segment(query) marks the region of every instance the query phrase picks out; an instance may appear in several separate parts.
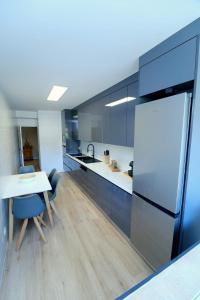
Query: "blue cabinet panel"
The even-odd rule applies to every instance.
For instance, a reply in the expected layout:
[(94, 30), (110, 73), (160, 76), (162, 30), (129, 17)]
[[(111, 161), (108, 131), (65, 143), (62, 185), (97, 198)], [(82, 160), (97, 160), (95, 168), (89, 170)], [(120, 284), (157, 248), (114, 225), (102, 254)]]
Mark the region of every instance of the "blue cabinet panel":
[[(109, 144), (117, 145), (126, 146), (126, 132), (127, 126), (126, 119), (127, 103), (123, 103), (115, 106), (109, 107), (106, 108), (111, 110), (110, 111), (110, 124), (108, 128), (110, 132), (110, 137)], [(127, 87), (125, 87), (113, 93), (108, 96), (108, 103), (110, 103), (121, 99), (127, 97)]]
[(131, 212), (132, 196), (94, 172), (78, 164), (79, 165), (71, 170), (70, 175), (77, 183), (80, 189), (82, 189), (106, 214), (129, 238), (130, 236)]
[(149, 63), (141, 67), (139, 76), (140, 80), (139, 91), (139, 95), (142, 96), (176, 85), (193, 80), (194, 80), (195, 72), (196, 45), (196, 38), (192, 39), (161, 56)]
[(91, 140), (94, 142), (98, 142), (102, 143), (103, 139), (103, 113), (104, 109), (100, 100), (92, 102), (89, 105), (89, 110), (91, 117), (91, 122), (90, 126), (91, 130)]
[(116, 186), (113, 185), (112, 190), (113, 188), (113, 196), (111, 199), (112, 203), (111, 204), (111, 218), (125, 234), (129, 237), (130, 237), (130, 231), (131, 215), (131, 211), (132, 199), (131, 195), (125, 192)]
[(64, 156), (63, 161), (64, 166), (64, 170), (68, 172), (70, 171), (77, 170), (80, 168), (80, 164), (74, 160), (72, 159), (68, 156)]
[(135, 114), (135, 106), (137, 102), (138, 94), (138, 81), (137, 81), (129, 85), (128, 86), (128, 96), (130, 97), (134, 97), (137, 99), (127, 103), (127, 146), (129, 147), (133, 147), (134, 145), (134, 132)]
[(109, 103), (108, 96), (101, 100), (102, 110), (103, 115), (102, 118), (102, 122), (103, 138), (103, 143), (110, 144), (111, 137), (110, 126), (110, 111), (111, 111), (110, 107), (104, 106)]

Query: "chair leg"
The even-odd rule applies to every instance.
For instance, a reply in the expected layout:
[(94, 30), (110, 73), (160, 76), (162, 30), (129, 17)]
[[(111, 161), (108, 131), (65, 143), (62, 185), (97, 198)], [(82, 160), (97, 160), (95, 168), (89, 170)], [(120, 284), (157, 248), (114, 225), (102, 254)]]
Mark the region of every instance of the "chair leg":
[(47, 227), (47, 225), (44, 220), (43, 220), (41, 216), (37, 216), (38, 221), (44, 226)]
[(26, 228), (28, 224), (28, 219), (25, 219), (22, 226), (19, 236), (19, 237), (16, 243), (16, 248), (18, 251), (21, 245), (25, 234)]
[(37, 228), (39, 233), (40, 233), (40, 235), (44, 242), (46, 242), (46, 239), (43, 232), (41, 227), (38, 221), (37, 217), (32, 218), (34, 219), (34, 222)]
[(57, 210), (53, 201), (51, 201), (50, 204), (51, 207), (54, 212), (58, 218), (60, 218), (59, 214)]

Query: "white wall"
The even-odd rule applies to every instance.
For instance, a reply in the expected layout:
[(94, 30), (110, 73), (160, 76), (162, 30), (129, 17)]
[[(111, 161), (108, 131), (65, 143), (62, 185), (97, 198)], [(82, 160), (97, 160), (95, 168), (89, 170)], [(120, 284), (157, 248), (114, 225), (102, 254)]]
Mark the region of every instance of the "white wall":
[[(121, 170), (122, 171), (126, 171), (130, 169), (129, 164), (134, 158), (134, 149), (130, 147), (126, 147), (113, 145), (100, 143), (95, 143), (94, 141), (95, 151), (95, 157), (98, 159), (102, 160), (103, 158), (104, 152), (105, 150), (109, 150), (110, 152), (110, 156), (111, 160), (117, 160), (118, 165)], [(90, 143), (81, 141), (81, 145), (80, 148), (83, 154), (88, 154), (87, 151), (87, 145)], [(91, 154), (90, 152), (89, 155)]]
[(38, 125), (39, 141), (39, 145), (40, 161), (41, 169), (47, 172), (50, 172), (52, 168), (56, 168), (59, 171), (63, 171), (63, 163), (62, 140), (62, 133), (61, 112), (59, 111), (38, 111)]
[[(17, 135), (17, 131), (14, 125), (13, 113), (10, 109), (7, 101), (5, 97), (0, 92), (0, 178), (3, 176), (13, 174), (17, 172), (18, 167), (19, 163), (18, 154)], [(6, 234), (7, 216), (7, 200), (1, 200), (1, 194), (3, 187), (0, 183), (0, 283), (3, 270), (3, 265), (5, 257), (7, 240)]]
[(15, 111), (16, 124), (19, 126), (26, 127), (37, 127), (38, 125), (38, 119), (37, 112), (33, 111)]

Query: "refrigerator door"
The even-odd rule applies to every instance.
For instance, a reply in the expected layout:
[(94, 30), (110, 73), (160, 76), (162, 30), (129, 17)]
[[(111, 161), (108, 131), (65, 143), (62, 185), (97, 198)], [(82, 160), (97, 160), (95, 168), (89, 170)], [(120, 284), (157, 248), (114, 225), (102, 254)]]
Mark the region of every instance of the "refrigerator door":
[(174, 236), (177, 220), (148, 203), (141, 198), (133, 194), (132, 218), (131, 229), (131, 240), (134, 246), (144, 258), (155, 270), (164, 264), (171, 260), (171, 256)]
[(139, 105), (136, 106), (135, 124), (134, 153), (134, 173), (133, 190), (138, 194), (150, 200), (174, 214), (178, 214), (180, 210), (182, 198), (182, 192), (184, 176), (186, 148), (188, 131), (190, 101), (187, 93), (183, 93), (177, 95)]

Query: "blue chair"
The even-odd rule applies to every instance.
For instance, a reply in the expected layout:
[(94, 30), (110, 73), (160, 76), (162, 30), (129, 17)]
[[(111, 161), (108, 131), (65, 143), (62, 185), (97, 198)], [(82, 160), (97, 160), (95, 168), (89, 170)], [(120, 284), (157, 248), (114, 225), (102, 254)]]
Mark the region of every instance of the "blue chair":
[(60, 175), (57, 173), (55, 173), (52, 178), (51, 183), (52, 190), (48, 192), (48, 194), (50, 205), (55, 214), (59, 217), (59, 215), (55, 206), (54, 201), (56, 199), (57, 193), (58, 183), (60, 179)]
[(24, 220), (17, 242), (16, 246), (17, 250), (19, 249), (22, 243), (25, 233), (28, 222), (29, 219), (33, 218), (35, 225), (39, 232), (42, 239), (46, 242), (46, 239), (43, 232), (41, 227), (40, 224), (41, 223), (45, 226), (46, 226), (45, 222), (43, 220), (40, 216), (40, 214), (42, 214), (46, 208), (45, 204), (41, 198), (38, 194), (33, 194), (29, 195), (23, 196), (13, 198), (13, 207), (12, 211), (15, 218)]
[(56, 171), (55, 167), (54, 170), (53, 168), (48, 176), (48, 179), (51, 184), (51, 182), (53, 177), (56, 172)]
[(19, 169), (19, 174), (31, 173), (35, 172), (35, 169), (33, 165), (29, 165), (25, 166), (21, 166)]

